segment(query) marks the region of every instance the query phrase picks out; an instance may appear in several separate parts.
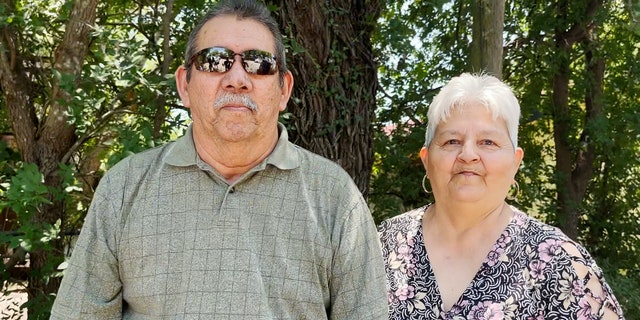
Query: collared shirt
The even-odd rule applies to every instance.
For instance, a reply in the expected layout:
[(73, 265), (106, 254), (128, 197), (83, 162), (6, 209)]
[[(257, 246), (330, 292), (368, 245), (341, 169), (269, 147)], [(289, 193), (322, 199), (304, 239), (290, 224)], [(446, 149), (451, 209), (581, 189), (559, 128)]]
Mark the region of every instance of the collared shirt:
[(383, 261), (374, 223), (363, 198), (348, 174), (333, 162), (290, 143), (284, 126), (279, 124), (280, 137), (272, 154), (230, 186), (215, 170), (199, 158), (196, 152), (191, 131), (172, 143), (126, 158), (107, 172), (96, 191), (82, 230), (68, 265), (52, 310), (53, 319), (387, 319), (387, 307)]

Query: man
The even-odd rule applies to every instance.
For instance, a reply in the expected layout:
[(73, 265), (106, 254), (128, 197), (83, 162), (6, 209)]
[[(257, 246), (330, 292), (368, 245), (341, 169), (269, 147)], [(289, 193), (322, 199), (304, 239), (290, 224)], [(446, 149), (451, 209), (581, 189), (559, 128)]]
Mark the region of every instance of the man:
[(348, 175), (334, 163), (288, 142), (286, 129), (278, 121), (278, 114), (285, 109), (293, 86), (293, 75), (287, 70), (281, 33), (265, 6), (254, 1), (231, 0), (220, 4), (192, 31), (185, 56), (186, 63), (175, 72), (178, 91), (184, 105), (191, 110), (193, 123), (186, 135), (171, 143), (124, 159), (106, 174), (97, 190), (53, 307), (51, 319), (386, 319), (387, 313), (383, 264), (375, 227), (363, 198)]

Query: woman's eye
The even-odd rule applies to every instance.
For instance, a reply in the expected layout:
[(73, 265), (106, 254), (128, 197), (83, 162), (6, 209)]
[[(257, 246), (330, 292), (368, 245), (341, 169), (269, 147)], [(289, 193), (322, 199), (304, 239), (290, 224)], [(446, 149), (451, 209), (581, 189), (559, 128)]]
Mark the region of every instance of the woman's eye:
[(445, 145), (451, 145), (458, 144), (459, 142), (458, 140), (452, 139), (450, 140), (445, 141)]
[(483, 145), (487, 145), (491, 146), (496, 144), (491, 140), (482, 140), (481, 143)]

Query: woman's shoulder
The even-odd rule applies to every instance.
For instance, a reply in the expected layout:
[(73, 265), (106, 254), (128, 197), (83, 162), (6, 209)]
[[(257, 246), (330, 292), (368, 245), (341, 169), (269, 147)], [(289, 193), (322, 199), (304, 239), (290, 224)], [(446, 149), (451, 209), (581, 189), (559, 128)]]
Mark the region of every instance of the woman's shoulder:
[(382, 239), (387, 238), (391, 235), (397, 235), (398, 233), (406, 235), (409, 234), (415, 234), (421, 225), (423, 214), (427, 206), (424, 206), (419, 208), (414, 209), (384, 220), (379, 224), (378, 229), (379, 234)]
[[(519, 243), (527, 247), (535, 248), (539, 254), (543, 254), (548, 251), (553, 251), (556, 259), (560, 258), (572, 260), (579, 256), (582, 259), (592, 260), (591, 256), (583, 246), (569, 237), (559, 228), (532, 217), (517, 209), (514, 209), (515, 214), (514, 219), (517, 230), (511, 234), (515, 235), (519, 234)], [(559, 255), (560, 251), (556, 250), (561, 250), (564, 254)]]
[(421, 222), (425, 209), (429, 206), (427, 205), (417, 208), (411, 210), (383, 220), (380, 224), (380, 226), (387, 226), (387, 227), (404, 225), (416, 221)]
[[(518, 210), (514, 210), (517, 229), (513, 234), (518, 234), (522, 235), (518, 241), (521, 246), (517, 247), (518, 254), (525, 260), (531, 269), (529, 273), (533, 280), (538, 280), (546, 286), (545, 291), (557, 294), (555, 299), (562, 299), (565, 310), (570, 305), (581, 304), (586, 301), (591, 301), (585, 306), (589, 308), (582, 310), (585, 314), (593, 316), (597, 313), (617, 314), (618, 318), (623, 319), (622, 310), (612, 291), (611, 287), (607, 284), (602, 270), (584, 246), (570, 238), (558, 228), (531, 217)], [(568, 290), (567, 285), (575, 286), (572, 290)], [(571, 308), (581, 308), (582, 306)]]
[(522, 234), (528, 238), (538, 239), (542, 241), (551, 238), (563, 241), (571, 241), (571, 239), (563, 232), (559, 228), (544, 222), (527, 214), (519, 209), (512, 207), (514, 213), (514, 224), (521, 230)]

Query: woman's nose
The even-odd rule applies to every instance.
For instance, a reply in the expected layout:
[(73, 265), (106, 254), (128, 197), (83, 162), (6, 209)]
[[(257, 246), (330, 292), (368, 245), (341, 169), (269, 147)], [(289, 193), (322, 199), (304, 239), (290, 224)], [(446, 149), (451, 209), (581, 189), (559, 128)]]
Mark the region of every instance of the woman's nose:
[(465, 142), (462, 146), (458, 155), (458, 159), (462, 161), (469, 162), (471, 162), (479, 160), (479, 154), (477, 149), (477, 145), (474, 143), (469, 142)]

